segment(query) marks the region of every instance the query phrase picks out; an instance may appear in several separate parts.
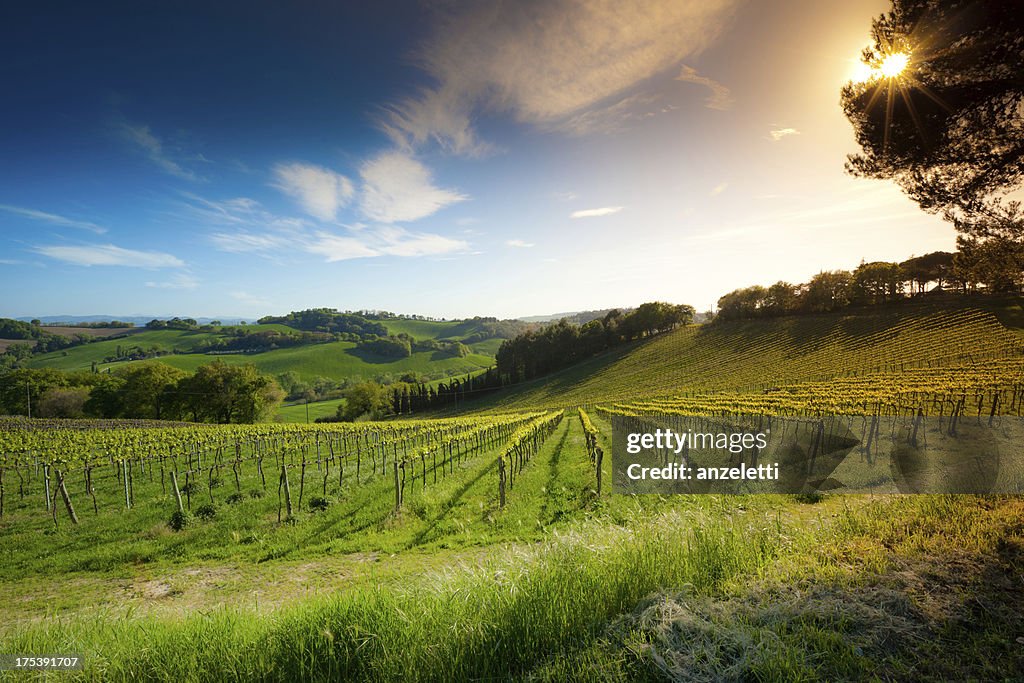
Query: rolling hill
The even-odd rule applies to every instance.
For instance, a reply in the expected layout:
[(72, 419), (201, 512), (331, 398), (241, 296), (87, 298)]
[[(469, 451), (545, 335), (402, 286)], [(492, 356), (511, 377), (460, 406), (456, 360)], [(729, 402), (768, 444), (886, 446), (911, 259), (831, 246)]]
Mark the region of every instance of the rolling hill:
[(691, 326), (618, 348), (555, 373), (487, 395), (468, 407), (472, 410), (510, 410), (548, 408), (672, 396), (693, 392), (735, 391), (762, 392), (787, 384), (918, 368), (962, 365), (993, 358), (1019, 358), (1024, 351), (1019, 332), (1023, 322), (1020, 298), (982, 299), (950, 297), (825, 314)]
[[(294, 371), (304, 379), (319, 377), (334, 379), (353, 377), (373, 378), (385, 374), (399, 375), (410, 372), (436, 377), (473, 372), (492, 366), (493, 357), (503, 340), (495, 338), (473, 343), (472, 353), (464, 357), (454, 357), (438, 351), (419, 351), (406, 358), (391, 358), (377, 355), (358, 348), (355, 342), (342, 341), (283, 348), (257, 353), (197, 353), (203, 344), (221, 338), (228, 328), (213, 330), (151, 330), (139, 328), (115, 339), (103, 340), (33, 357), (25, 363), (31, 368), (51, 368), (68, 371), (89, 371), (95, 362), (98, 371), (122, 367), (134, 361), (105, 362), (105, 358), (116, 357), (119, 347), (139, 347), (146, 350), (154, 349), (166, 354), (154, 359), (189, 372), (218, 358), (229, 364), (252, 363), (263, 372), (274, 374)], [(483, 330), (476, 321), (432, 321), (400, 319), (387, 321), (390, 334), (407, 334), (419, 340), (428, 339), (460, 341)], [(296, 330), (282, 324), (247, 325), (248, 332), (275, 331), (284, 334), (297, 334)]]

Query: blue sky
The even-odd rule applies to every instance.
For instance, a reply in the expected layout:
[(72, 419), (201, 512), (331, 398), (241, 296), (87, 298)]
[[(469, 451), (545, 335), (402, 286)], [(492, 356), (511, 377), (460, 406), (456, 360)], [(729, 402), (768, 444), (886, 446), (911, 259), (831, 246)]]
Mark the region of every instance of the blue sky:
[(655, 298), (707, 308), (724, 292), (748, 284), (804, 280), (823, 268), (851, 268), (863, 260), (895, 260), (955, 245), (952, 227), (921, 212), (891, 184), (843, 175), (844, 155), (855, 150), (851, 128), (839, 109), (839, 88), (852, 75), (872, 17), (888, 7), (885, 2), (567, 1), (542, 2), (218, 3), (19, 3), (0, 10), (0, 68), (6, 88), (0, 128), (0, 316), (131, 314), (253, 317), (321, 306), (455, 317), (478, 315), (514, 316), (638, 304)]

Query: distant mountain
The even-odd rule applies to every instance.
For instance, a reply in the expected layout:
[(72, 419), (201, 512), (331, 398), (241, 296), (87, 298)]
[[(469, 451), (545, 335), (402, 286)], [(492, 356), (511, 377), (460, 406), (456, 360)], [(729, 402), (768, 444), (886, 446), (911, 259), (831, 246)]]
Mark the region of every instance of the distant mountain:
[(622, 307), (617, 309), (613, 308), (587, 311), (566, 312), (553, 314), (523, 317), (517, 319), (525, 322), (540, 323), (554, 322), (565, 318), (571, 323), (582, 325), (593, 320), (604, 318), (611, 310), (618, 310), (625, 314), (633, 310), (631, 307)]
[[(37, 319), (44, 324), (50, 325), (58, 323), (69, 323), (73, 324), (117, 321), (133, 323), (137, 326), (142, 326), (154, 319), (169, 320), (175, 316), (137, 315), (128, 316), (96, 315), (77, 316), (69, 315), (56, 315), (58, 316), (24, 317), (17, 318), (17, 320), (27, 322)], [(199, 324), (207, 324), (215, 320), (219, 320), (226, 325), (236, 325), (242, 321), (253, 322), (256, 318), (226, 317), (218, 318), (200, 318), (196, 319)]]

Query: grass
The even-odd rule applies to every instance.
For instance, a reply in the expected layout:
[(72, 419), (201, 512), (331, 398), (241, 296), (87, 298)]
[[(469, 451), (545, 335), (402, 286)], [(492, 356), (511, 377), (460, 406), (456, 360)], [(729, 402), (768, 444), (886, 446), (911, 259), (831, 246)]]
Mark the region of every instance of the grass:
[(407, 372), (427, 374), (441, 372), (459, 375), (489, 367), (493, 364), (493, 357), (473, 353), (463, 358), (452, 358), (436, 352), (417, 352), (406, 358), (392, 359), (369, 354), (357, 348), (354, 342), (335, 342), (288, 348), (253, 354), (230, 354), (212, 355), (191, 353), (199, 343), (216, 337), (215, 333), (162, 330), (136, 333), (127, 339), (96, 342), (67, 350), (34, 357), (27, 363), (31, 367), (50, 367), (63, 370), (89, 370), (95, 361), (100, 371), (121, 367), (128, 363), (102, 363), (103, 358), (114, 355), (116, 347), (136, 345), (146, 349), (156, 346), (167, 351), (176, 350), (177, 355), (159, 356), (156, 360), (184, 370), (193, 371), (201, 365), (220, 360), (232, 365), (251, 363), (264, 372), (276, 375), (292, 370), (308, 380), (320, 376), (336, 379), (358, 376), (368, 378), (387, 373), (398, 375)]
[(344, 403), (344, 398), (323, 401), (311, 402), (307, 405), (303, 403), (285, 406), (278, 409), (276, 416), (279, 421), (287, 423), (313, 423), (318, 418), (336, 416), (339, 406)]
[[(87, 660), (83, 677), (110, 680), (459, 680), (529, 676), (543, 680), (630, 680), (673, 676), (677, 680), (867, 680), (882, 672), (933, 681), (954, 670), (990, 677), (1011, 676), (1021, 661), (1009, 610), (994, 620), (965, 612), (966, 621), (958, 624), (913, 604), (926, 592), (873, 593), (907, 562), (925, 558), (924, 549), (969, 553), (983, 562), (997, 556), (1015, 522), (1020, 543), (1020, 502), (971, 498), (916, 497), (876, 501), (853, 509), (831, 505), (834, 516), (808, 525), (785, 514), (765, 525), (762, 515), (745, 513), (742, 503), (703, 513), (673, 510), (635, 515), (620, 525), (603, 520), (584, 521), (534, 547), (514, 546), (452, 569), (435, 571), (397, 584), (366, 586), (267, 612), (228, 607), (182, 618), (139, 617), (67, 619), (22, 627), (2, 638), (5, 651), (82, 652)], [(966, 595), (992, 596), (983, 583), (965, 582)], [(977, 651), (949, 639), (969, 632)]]

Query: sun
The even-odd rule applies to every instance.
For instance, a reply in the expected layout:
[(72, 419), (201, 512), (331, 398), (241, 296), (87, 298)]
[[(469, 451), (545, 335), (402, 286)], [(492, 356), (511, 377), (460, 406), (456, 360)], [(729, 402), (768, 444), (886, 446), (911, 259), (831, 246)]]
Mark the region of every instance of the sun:
[(910, 59), (908, 54), (900, 52), (887, 55), (882, 61), (878, 69), (879, 73), (886, 78), (894, 78), (898, 76), (905, 70), (909, 63)]
[(856, 83), (862, 83), (878, 79), (894, 79), (902, 77), (910, 63), (910, 54), (905, 52), (894, 52), (884, 56), (879, 64), (873, 67), (859, 60), (854, 63), (850, 76), (852, 81)]

